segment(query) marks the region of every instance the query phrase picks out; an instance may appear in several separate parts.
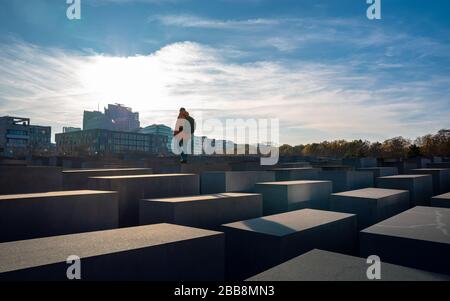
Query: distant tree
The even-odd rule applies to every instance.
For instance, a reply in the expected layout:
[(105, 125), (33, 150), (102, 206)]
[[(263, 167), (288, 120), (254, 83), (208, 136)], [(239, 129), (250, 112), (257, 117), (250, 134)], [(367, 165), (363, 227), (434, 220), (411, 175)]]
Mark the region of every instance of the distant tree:
[(289, 155), (293, 155), (293, 147), (290, 145), (286, 144), (279, 146), (279, 151), (281, 155), (287, 156)]
[(345, 157), (364, 157), (368, 156), (368, 152), (370, 147), (370, 142), (366, 141), (358, 140), (354, 140), (354, 141), (347, 143), (347, 150), (345, 154)]
[(408, 153), (408, 158), (416, 158), (421, 156), (421, 148), (415, 144), (413, 144), (409, 146)]
[(433, 135), (430, 134), (416, 139), (416, 142), (420, 147), (422, 154), (429, 156), (450, 156), (450, 130), (446, 130), (442, 129), (437, 134)]
[(303, 151), (305, 147), (304, 145), (296, 145), (298, 146), (294, 146), (293, 149), (293, 154), (296, 155), (303, 155)]
[(306, 145), (303, 151), (303, 154), (306, 156), (320, 156), (320, 144), (316, 143), (314, 143)]
[(388, 158), (407, 158), (408, 148), (411, 144), (409, 140), (404, 138), (400, 136), (401, 137), (397, 137), (384, 141), (382, 147), (383, 151), (383, 157)]
[(382, 143), (378, 142), (377, 142), (370, 144), (368, 152), (368, 156), (376, 158), (380, 158), (383, 157), (383, 147)]
[(422, 153), (425, 155), (430, 155), (436, 153), (435, 145), (434, 140), (434, 136), (430, 134), (417, 138), (415, 141), (415, 144), (419, 146), (421, 150), (421, 154)]
[(370, 143), (369, 141), (359, 140), (348, 141), (344, 140), (324, 141), (320, 143), (314, 143), (303, 145), (298, 145), (294, 147), (287, 145), (280, 146), (280, 153), (283, 155), (299, 155), (321, 157), (334, 157), (338, 158), (353, 157), (365, 157), (367, 156), (379, 158), (402, 158), (422, 156), (450, 156), (450, 130), (441, 130), (436, 134), (432, 134), (417, 138), (413, 143), (408, 139), (401, 137), (397, 137), (387, 140), (382, 143), (378, 142)]
[(440, 130), (437, 135), (437, 138), (439, 145), (438, 151), (436, 155), (439, 156), (450, 156), (450, 131), (449, 129), (443, 130)]

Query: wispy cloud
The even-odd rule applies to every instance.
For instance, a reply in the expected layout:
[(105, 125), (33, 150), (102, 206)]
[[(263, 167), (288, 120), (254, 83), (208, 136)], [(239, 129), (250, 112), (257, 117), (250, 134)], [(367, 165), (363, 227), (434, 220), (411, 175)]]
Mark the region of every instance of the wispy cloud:
[(164, 25), (169, 26), (177, 26), (189, 28), (196, 28), (219, 29), (230, 29), (239, 30), (251, 28), (256, 28), (264, 26), (269, 26), (278, 25), (280, 22), (280, 20), (272, 19), (262, 19), (264, 18), (241, 20), (223, 20), (204, 18), (196, 16), (190, 15), (158, 15), (149, 17), (148, 21), (153, 22), (157, 21)]
[(57, 132), (64, 125), (81, 126), (82, 109), (94, 109), (107, 103), (118, 102), (131, 106), (140, 113), (143, 124), (161, 122), (172, 125), (177, 110), (181, 105), (189, 108), (198, 116), (214, 118), (280, 118), (282, 126), (282, 142), (299, 143), (334, 138), (354, 138), (362, 134), (373, 139), (382, 139), (394, 135), (403, 135), (412, 137), (450, 125), (448, 120), (449, 108), (445, 102), (450, 85), (449, 77), (437, 75), (426, 80), (385, 82), (383, 72), (362, 74), (358, 71), (359, 65), (344, 63), (322, 64), (298, 60), (260, 60), (249, 63), (238, 63), (230, 58), (230, 50), (224, 50), (192, 42), (186, 42), (170, 44), (147, 56), (115, 57), (64, 51), (60, 49), (39, 47), (19, 41), (0, 46), (0, 114), (31, 116), (33, 122), (52, 125)]
[(310, 48), (310, 49), (324, 51), (329, 53), (336, 49), (344, 49), (353, 56), (357, 56), (359, 52), (363, 51), (369, 55), (375, 54), (390, 57), (404, 56), (406, 60), (415, 59), (425, 59), (431, 57), (444, 57), (450, 60), (450, 44), (424, 36), (417, 36), (388, 27), (381, 27), (371, 22), (365, 22), (359, 19), (351, 18), (326, 18), (322, 17), (312, 18), (277, 17), (267, 18), (239, 19), (218, 19), (203, 17), (195, 15), (175, 14), (153, 15), (148, 18), (149, 23), (157, 23), (169, 27), (178, 27), (188, 29), (193, 28), (211, 30), (231, 31), (230, 35), (224, 35), (228, 43), (241, 45), (243, 47), (258, 48), (270, 47), (281, 52), (292, 52)]

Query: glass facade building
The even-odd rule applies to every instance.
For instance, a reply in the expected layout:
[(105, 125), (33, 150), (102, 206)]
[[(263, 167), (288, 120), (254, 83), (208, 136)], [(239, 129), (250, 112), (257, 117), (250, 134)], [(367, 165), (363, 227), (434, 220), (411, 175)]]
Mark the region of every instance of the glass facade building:
[(140, 154), (165, 155), (168, 153), (167, 146), (167, 138), (161, 135), (114, 131), (98, 129), (93, 130), (87, 130), (56, 134), (56, 143), (57, 151), (60, 155), (73, 156), (115, 155), (122, 154)]
[(153, 124), (153, 125), (142, 128), (139, 132), (139, 133), (148, 134), (152, 134), (159, 135), (163, 136), (167, 138), (167, 150), (171, 153), (172, 153), (171, 149), (171, 145), (173, 137), (173, 130), (168, 126), (161, 124)]
[(13, 157), (37, 154), (40, 155), (48, 153), (50, 151), (51, 143), (51, 127), (45, 126), (30, 125), (30, 119), (18, 117), (5, 116), (0, 118), (0, 155), (9, 157)]

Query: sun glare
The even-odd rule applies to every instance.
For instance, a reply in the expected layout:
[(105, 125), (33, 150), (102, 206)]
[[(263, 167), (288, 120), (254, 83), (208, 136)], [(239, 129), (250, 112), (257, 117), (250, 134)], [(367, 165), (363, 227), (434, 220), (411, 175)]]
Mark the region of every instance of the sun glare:
[(110, 102), (113, 100), (125, 103), (130, 106), (136, 108), (140, 108), (151, 107), (155, 109), (161, 108), (167, 105), (167, 92), (166, 87), (168, 83), (165, 70), (161, 66), (152, 56), (146, 57), (142, 56), (130, 57), (113, 57), (97, 56), (90, 59), (88, 63), (82, 68), (79, 74), (81, 82), (85, 89), (96, 98), (97, 102)]

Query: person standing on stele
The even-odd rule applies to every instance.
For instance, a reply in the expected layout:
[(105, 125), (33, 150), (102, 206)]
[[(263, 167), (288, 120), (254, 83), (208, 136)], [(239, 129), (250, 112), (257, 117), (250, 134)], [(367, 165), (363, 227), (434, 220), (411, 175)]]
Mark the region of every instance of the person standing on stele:
[(187, 163), (188, 154), (193, 153), (191, 152), (192, 146), (192, 138), (195, 131), (195, 121), (186, 110), (185, 108), (181, 108), (179, 113), (175, 127), (174, 134), (175, 140), (178, 145), (181, 149), (181, 154), (180, 163), (185, 164)]

